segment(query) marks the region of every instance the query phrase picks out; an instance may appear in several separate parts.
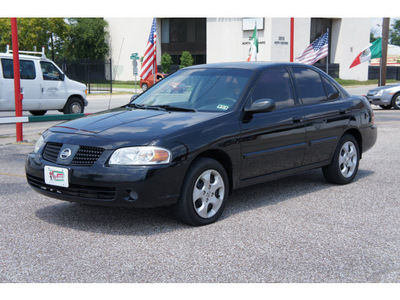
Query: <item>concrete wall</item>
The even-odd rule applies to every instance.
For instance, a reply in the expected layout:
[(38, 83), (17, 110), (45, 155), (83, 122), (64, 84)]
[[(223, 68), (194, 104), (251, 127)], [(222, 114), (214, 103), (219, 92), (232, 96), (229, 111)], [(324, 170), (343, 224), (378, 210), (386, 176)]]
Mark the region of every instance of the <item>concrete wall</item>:
[[(369, 43), (370, 18), (333, 18), (331, 37), (331, 63), (340, 63), (340, 77), (345, 79), (368, 80), (368, 62), (351, 69), (349, 67), (353, 60)], [(153, 18), (106, 18), (109, 24), (110, 40), (115, 78), (117, 80), (134, 80), (132, 64), (130, 57), (131, 53), (137, 52), (141, 58), (144, 54)], [(206, 18), (206, 49), (207, 63), (246, 61), (248, 56), (253, 30), (243, 30), (243, 18)], [(290, 61), (290, 18), (263, 18), (263, 29), (258, 30), (259, 48), (257, 61)], [(301, 54), (310, 43), (310, 32), (311, 18), (294, 18), (294, 58)], [(158, 54), (157, 59), (159, 65), (161, 61), (161, 20), (157, 19), (157, 48)]]
[[(139, 58), (143, 56), (145, 51), (151, 28), (153, 18), (105, 18), (109, 25), (111, 53), (113, 68), (113, 76), (115, 80), (132, 81), (134, 80), (132, 61), (130, 57), (132, 53), (138, 53)], [(161, 61), (161, 55), (158, 55), (157, 59)], [(157, 28), (161, 28), (161, 24), (157, 24)], [(138, 62), (139, 70), (140, 73), (140, 62)], [(160, 36), (156, 37), (160, 41)], [(160, 47), (158, 42), (158, 52)], [(137, 76), (137, 80), (140, 80), (139, 76)]]
[(351, 69), (349, 68), (351, 64), (356, 57), (363, 49), (369, 45), (370, 31), (370, 18), (343, 18), (341, 19), (335, 19), (332, 26), (331, 62), (340, 64), (339, 77), (343, 79), (351, 79), (363, 81), (368, 79), (368, 63), (366, 62)]

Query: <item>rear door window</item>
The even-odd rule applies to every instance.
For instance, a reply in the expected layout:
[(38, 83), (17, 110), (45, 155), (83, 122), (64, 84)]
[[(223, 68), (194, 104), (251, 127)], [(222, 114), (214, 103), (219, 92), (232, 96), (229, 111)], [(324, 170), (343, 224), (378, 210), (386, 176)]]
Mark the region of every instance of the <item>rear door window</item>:
[[(34, 80), (36, 77), (36, 73), (35, 69), (34, 62), (29, 60), (20, 60), (20, 77), (21, 79)], [(3, 73), (3, 77), (8, 79), (12, 79), (14, 78), (13, 67), (13, 60), (11, 59), (1, 59)]]
[(340, 98), (340, 94), (337, 88), (327, 79), (322, 76), (323, 81), (325, 88), (328, 101), (329, 100), (335, 100)]

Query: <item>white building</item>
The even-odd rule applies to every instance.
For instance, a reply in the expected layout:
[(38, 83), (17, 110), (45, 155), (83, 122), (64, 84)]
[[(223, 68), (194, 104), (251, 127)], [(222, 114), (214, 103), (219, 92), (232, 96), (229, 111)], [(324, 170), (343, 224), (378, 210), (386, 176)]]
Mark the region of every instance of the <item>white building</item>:
[[(247, 59), (255, 22), (257, 22), (257, 28), (259, 44), (258, 61), (290, 61), (291, 19), (287, 18), (157, 18), (157, 63), (161, 64), (161, 54), (166, 52), (172, 56), (175, 64), (179, 64), (179, 59), (181, 52), (187, 50), (192, 54), (196, 63), (206, 63), (244, 61)], [(368, 80), (368, 64), (365, 63), (351, 69), (348, 68), (356, 56), (369, 44), (370, 32), (370, 18), (294, 18), (293, 44), (294, 58), (301, 54), (309, 44), (329, 29), (330, 35), (328, 62), (339, 66), (339, 77), (343, 79)], [(132, 53), (138, 53), (139, 57), (143, 56), (149, 35), (152, 22), (152, 18), (108, 18), (110, 37), (114, 75), (116, 80), (134, 80), (132, 61), (130, 57)], [(325, 57), (320, 63), (326, 63)]]

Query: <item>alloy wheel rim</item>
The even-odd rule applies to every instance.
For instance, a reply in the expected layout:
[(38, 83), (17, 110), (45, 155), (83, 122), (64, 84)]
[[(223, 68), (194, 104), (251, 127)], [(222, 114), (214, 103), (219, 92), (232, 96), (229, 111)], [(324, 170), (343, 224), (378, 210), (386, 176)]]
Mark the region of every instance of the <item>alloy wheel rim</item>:
[(340, 151), (339, 160), (339, 166), (341, 174), (346, 178), (347, 178), (351, 177), (354, 173), (357, 165), (358, 158), (356, 146), (352, 142), (348, 141), (349, 142), (344, 143)]
[(396, 106), (399, 107), (400, 107), (400, 95), (396, 97), (395, 102)]
[(196, 212), (199, 216), (206, 219), (214, 216), (219, 210), (224, 200), (225, 189), (225, 185), (222, 177), (220, 173), (214, 170), (206, 170), (198, 177), (195, 183), (193, 190), (193, 205)]

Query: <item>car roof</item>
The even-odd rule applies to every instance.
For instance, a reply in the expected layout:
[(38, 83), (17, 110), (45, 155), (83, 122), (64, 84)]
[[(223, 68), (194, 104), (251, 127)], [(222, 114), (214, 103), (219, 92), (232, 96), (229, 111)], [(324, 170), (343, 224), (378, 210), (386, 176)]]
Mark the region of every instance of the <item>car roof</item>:
[[(26, 59), (33, 60), (50, 61), (49, 59), (44, 57), (38, 56), (29, 55), (19, 54), (19, 59), (26, 60)], [(13, 59), (13, 54), (11, 53), (0, 53), (0, 58), (6, 58)]]
[(289, 66), (287, 65), (294, 66), (306, 66), (306, 65), (298, 63), (278, 62), (249, 62), (245, 61), (247, 62), (236, 62), (216, 63), (204, 64), (191, 66), (186, 69), (209, 68), (228, 68), (226, 69), (234, 68), (239, 69), (258, 70), (272, 67), (283, 66)]

